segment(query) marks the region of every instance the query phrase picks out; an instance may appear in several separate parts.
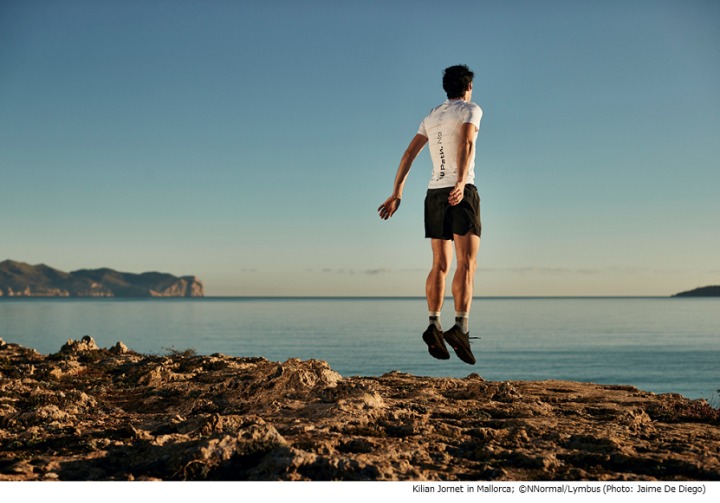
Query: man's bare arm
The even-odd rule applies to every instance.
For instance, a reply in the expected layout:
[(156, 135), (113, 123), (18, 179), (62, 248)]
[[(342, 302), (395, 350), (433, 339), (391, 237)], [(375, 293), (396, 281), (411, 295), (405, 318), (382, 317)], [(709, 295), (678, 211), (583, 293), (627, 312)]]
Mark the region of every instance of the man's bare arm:
[(449, 203), (454, 206), (461, 202), (464, 196), (464, 190), (467, 180), (467, 175), (469, 170), (470, 160), (473, 158), (475, 146), (475, 136), (478, 129), (473, 123), (464, 123), (461, 129), (457, 160), (458, 164), (458, 178), (455, 186), (449, 195)]
[(411, 167), (416, 157), (428, 141), (428, 138), (420, 134), (416, 134), (409, 144), (402, 157), (397, 171), (393, 187), (393, 193), (378, 209), (379, 214), (381, 219), (386, 220), (392, 216), (398, 210), (401, 200), (404, 186)]

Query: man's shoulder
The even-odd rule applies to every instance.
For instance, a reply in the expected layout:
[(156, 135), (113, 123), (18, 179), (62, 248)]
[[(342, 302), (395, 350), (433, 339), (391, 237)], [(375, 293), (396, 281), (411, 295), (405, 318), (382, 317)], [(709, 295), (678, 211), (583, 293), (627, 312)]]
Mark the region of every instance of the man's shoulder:
[(473, 102), (468, 102), (460, 100), (445, 100), (445, 101), (432, 108), (425, 117), (425, 120), (442, 113), (445, 111), (450, 111), (450, 113), (470, 114), (472, 116), (479, 115), (481, 116), (483, 112), (480, 106)]
[(478, 128), (483, 115), (483, 111), (480, 106), (473, 102), (466, 102), (465, 105), (464, 112), (467, 117), (467, 122), (471, 122)]
[(482, 110), (480, 106), (474, 102), (462, 102), (465, 108), (472, 110), (477, 110), (481, 111)]
[[(482, 110), (480, 106), (474, 102), (470, 102), (461, 100), (449, 100), (450, 106), (454, 108), (454, 110), (460, 113), (475, 113), (479, 112), (482, 113)], [(439, 105), (435, 110), (440, 107), (449, 102), (446, 102), (442, 105)]]
[(427, 115), (429, 116), (443, 108), (445, 106), (446, 106), (447, 101), (442, 103), (441, 103), (430, 109), (430, 110)]

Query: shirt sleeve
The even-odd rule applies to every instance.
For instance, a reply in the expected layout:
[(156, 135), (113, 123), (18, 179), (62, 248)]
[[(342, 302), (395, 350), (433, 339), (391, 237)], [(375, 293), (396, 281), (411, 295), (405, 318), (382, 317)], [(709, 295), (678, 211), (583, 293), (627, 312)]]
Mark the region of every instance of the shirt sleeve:
[(417, 133), (423, 136), (428, 137), (428, 134), (426, 130), (425, 124), (425, 120), (423, 120), (420, 124), (419, 128)]
[(483, 113), (482, 109), (476, 104), (472, 103), (466, 110), (466, 117), (464, 121), (466, 123), (471, 123), (475, 125), (479, 130), (480, 123)]

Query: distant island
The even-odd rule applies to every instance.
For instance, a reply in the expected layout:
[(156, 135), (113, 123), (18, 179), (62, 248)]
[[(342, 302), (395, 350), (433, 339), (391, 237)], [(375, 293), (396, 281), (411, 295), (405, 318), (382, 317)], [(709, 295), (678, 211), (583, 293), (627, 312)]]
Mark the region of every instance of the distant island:
[(120, 272), (108, 268), (79, 270), (67, 273), (42, 264), (34, 265), (10, 260), (0, 261), (0, 297), (133, 297), (204, 297), (203, 283), (193, 276), (177, 277), (167, 273), (147, 272), (139, 274)]
[(720, 286), (714, 285), (716, 286), (707, 286), (698, 288), (688, 291), (678, 293), (672, 296), (675, 297), (720, 297)]

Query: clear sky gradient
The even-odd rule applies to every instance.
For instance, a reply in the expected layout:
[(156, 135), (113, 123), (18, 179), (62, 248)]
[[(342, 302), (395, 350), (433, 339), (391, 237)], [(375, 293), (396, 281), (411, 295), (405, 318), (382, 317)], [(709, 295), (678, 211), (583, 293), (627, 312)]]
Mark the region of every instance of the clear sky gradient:
[(422, 151), (411, 173), (400, 210), (390, 221), (380, 221), (376, 209), (389, 194), (401, 154), (428, 110), (444, 99), (440, 75), (444, 67), (465, 62), (476, 72), (473, 100), (485, 110), (477, 145), (476, 180), (482, 200), (483, 234), (476, 284), (477, 296), (552, 295), (667, 295), (720, 280), (720, 2), (698, 0), (516, 1), (334, 1), (128, 0), (0, 0), (0, 258), (47, 264), (66, 271), (105, 266), (128, 272), (158, 271), (201, 277), (208, 295), (422, 295), (431, 254), (422, 227), (422, 203), (431, 167), (428, 152)]

